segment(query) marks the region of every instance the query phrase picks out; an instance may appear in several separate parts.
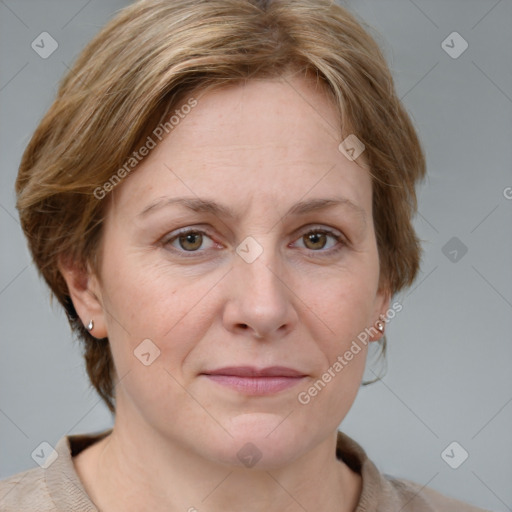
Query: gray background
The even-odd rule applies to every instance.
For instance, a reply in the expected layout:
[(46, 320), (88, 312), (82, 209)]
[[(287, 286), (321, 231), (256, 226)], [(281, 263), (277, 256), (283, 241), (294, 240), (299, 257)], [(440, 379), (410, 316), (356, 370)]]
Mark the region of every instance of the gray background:
[[(382, 381), (363, 388), (341, 428), (360, 442), (383, 472), (410, 479), (479, 506), (495, 510), (512, 510), (512, 314), (512, 239), (511, 234), (512, 188), (512, 0), (349, 0), (344, 3), (371, 26), (391, 66), (399, 93), (412, 117), (426, 151), (429, 177), (419, 191), (419, 213), (415, 224), (425, 250), (421, 273), (413, 287), (398, 297), (404, 308), (388, 326), (388, 372)], [(13, 187), (22, 151), (56, 92), (57, 82), (86, 43), (127, 2), (91, 0), (54, 1), (0, 0), (0, 160), (1, 164), (0, 211), (0, 341), (0, 478), (35, 466), (30, 454), (42, 440), (54, 445), (64, 435), (102, 430), (112, 425), (110, 414), (87, 383), (79, 346), (72, 338), (63, 312), (50, 305), (46, 287), (38, 278), (18, 222)], [(440, 456), (442, 451), (455, 440), (470, 454), (458, 469), (451, 469)], [(43, 60), (31, 47), (31, 42), (45, 30), (60, 44), (51, 56)], [(470, 46), (457, 58), (450, 57), (440, 45), (455, 30)], [(443, 248), (452, 237), (457, 237), (454, 247)], [(462, 47), (455, 39), (453, 51)], [(462, 243), (468, 250), (462, 258)]]

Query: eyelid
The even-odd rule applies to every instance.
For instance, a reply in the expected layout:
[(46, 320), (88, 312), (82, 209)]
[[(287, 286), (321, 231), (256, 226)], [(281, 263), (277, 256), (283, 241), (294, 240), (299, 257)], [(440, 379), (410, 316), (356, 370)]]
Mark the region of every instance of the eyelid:
[(299, 235), (304, 236), (312, 232), (323, 232), (331, 235), (335, 237), (344, 237), (342, 232), (334, 228), (328, 226), (322, 225), (312, 225), (301, 228), (295, 232), (294, 236)]
[[(191, 233), (205, 235), (212, 240), (215, 244), (219, 245), (221, 242), (216, 241), (208, 229), (202, 227), (190, 226), (186, 226), (188, 227), (179, 228), (167, 234), (161, 238), (161, 244), (166, 245), (177, 239), (181, 236)], [(190, 254), (199, 253), (205, 251), (189, 251)], [(182, 253), (188, 251), (177, 251)]]
[(349, 245), (348, 241), (344, 234), (333, 228), (320, 226), (313, 226), (305, 231), (300, 231), (301, 235), (294, 241), (294, 243), (301, 238), (311, 233), (322, 233), (335, 239), (337, 243), (334, 247), (325, 250), (321, 249), (316, 251), (314, 250), (308, 250), (308, 253), (314, 257), (320, 257), (328, 255), (332, 255), (340, 250), (344, 247)]

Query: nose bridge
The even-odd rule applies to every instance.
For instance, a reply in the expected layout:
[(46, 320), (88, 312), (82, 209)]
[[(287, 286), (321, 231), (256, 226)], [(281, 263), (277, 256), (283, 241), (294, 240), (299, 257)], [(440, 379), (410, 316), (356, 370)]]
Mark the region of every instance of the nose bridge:
[(279, 251), (274, 247), (275, 242), (271, 233), (264, 236), (248, 236), (240, 243), (236, 249), (237, 257), (235, 260), (235, 273), (251, 296), (269, 295), (268, 299), (283, 294), (282, 283), (279, 274), (282, 273), (282, 266), (279, 260)]
[(268, 335), (284, 325), (290, 325), (294, 317), (289, 289), (285, 285), (284, 267), (279, 257), (279, 252), (276, 248), (272, 235), (248, 237), (241, 242), (237, 248), (232, 277), (235, 281), (236, 295), (232, 297), (232, 302), (229, 307), (229, 322), (233, 325), (248, 327), (260, 335)]

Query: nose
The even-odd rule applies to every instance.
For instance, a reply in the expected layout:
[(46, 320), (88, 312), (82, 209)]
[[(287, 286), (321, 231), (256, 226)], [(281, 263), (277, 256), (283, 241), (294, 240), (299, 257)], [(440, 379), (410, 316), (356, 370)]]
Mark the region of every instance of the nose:
[(278, 256), (270, 257), (271, 250), (265, 250), (256, 260), (249, 263), (236, 254), (233, 268), (227, 277), (229, 281), (229, 298), (225, 306), (223, 314), (223, 322), (226, 329), (238, 335), (251, 336), (258, 339), (274, 340), (283, 337), (292, 330), (297, 323), (298, 319), (293, 292), (290, 286), (290, 277), (285, 274), (283, 265), (278, 261)]

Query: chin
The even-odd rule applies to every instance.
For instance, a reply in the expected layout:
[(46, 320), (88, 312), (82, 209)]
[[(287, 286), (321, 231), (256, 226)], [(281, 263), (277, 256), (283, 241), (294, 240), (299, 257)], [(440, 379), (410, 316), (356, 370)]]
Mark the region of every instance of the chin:
[(228, 440), (226, 435), (223, 440), (228, 442), (219, 442), (213, 449), (214, 453), (212, 458), (227, 465), (264, 470), (276, 469), (291, 462), (302, 454), (311, 440), (306, 438), (309, 429), (297, 426), (288, 420), (283, 418), (283, 414), (255, 413), (240, 414), (232, 419), (227, 427), (232, 437)]

